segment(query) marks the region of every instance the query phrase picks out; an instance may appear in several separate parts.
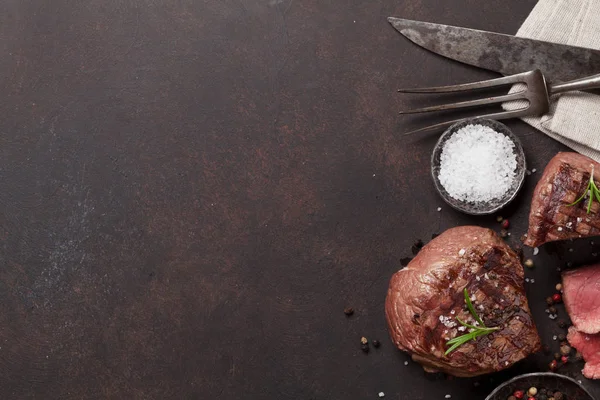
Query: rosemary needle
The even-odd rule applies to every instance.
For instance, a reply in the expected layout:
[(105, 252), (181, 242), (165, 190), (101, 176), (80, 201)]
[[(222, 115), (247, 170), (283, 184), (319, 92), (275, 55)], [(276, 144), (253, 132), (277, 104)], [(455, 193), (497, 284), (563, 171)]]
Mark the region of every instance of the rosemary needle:
[(589, 199), (587, 207), (587, 213), (589, 214), (591, 210), (592, 203), (595, 198), (600, 204), (600, 190), (597, 186), (594, 181), (594, 166), (592, 166), (590, 177), (588, 184), (582, 195), (576, 200), (572, 203), (567, 206), (573, 206), (577, 204), (584, 199), (586, 195), (589, 195)]
[(481, 325), (479, 326), (475, 326), (464, 322), (457, 318), (456, 319), (460, 324), (469, 329), (471, 329), (471, 332), (456, 337), (447, 341), (445, 346), (451, 346), (445, 351), (445, 356), (457, 348), (471, 340), (475, 340), (477, 337), (486, 335), (500, 329), (499, 327), (486, 327), (482, 320), (476, 312), (471, 301), (470, 297), (466, 288), (463, 291), (466, 305), (474, 319)]

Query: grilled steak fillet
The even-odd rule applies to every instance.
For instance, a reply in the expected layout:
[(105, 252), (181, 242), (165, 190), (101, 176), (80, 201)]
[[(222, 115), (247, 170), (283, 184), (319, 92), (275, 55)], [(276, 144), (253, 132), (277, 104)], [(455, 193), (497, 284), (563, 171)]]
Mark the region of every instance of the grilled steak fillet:
[(568, 206), (578, 199), (586, 190), (593, 165), (594, 169), (594, 181), (600, 181), (600, 164), (587, 157), (577, 153), (563, 152), (556, 155), (547, 165), (541, 178), (536, 187), (533, 195), (529, 219), (529, 228), (524, 244), (533, 247), (539, 246), (547, 242), (575, 238), (600, 235), (600, 204), (596, 200), (592, 202), (591, 213), (587, 213), (588, 201), (587, 197), (574, 206)]
[[(392, 339), (398, 348), (407, 352), (429, 372), (440, 371), (456, 376), (469, 377), (501, 370), (512, 365), (540, 348), (540, 340), (529, 310), (523, 286), (524, 271), (517, 256), (492, 230), (474, 226), (464, 226), (447, 230), (426, 245), (406, 267), (394, 274), (390, 282), (385, 305), (388, 328)], [(477, 312), (487, 327), (500, 327), (500, 330), (466, 343), (445, 356), (447, 340), (468, 333), (456, 320), (457, 316), (462, 321), (472, 324), (476, 323), (465, 307), (463, 291), (466, 287)]]
[(578, 331), (589, 334), (600, 333), (600, 264), (596, 264), (567, 271), (562, 274), (563, 288), (563, 299), (566, 309), (573, 324)]

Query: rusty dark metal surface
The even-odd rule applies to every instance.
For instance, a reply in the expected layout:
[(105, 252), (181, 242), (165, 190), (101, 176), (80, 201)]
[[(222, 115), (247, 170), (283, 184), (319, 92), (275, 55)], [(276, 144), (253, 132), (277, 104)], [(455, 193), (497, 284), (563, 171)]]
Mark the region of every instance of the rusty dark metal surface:
[(491, 32), (447, 25), (396, 18), (391, 17), (389, 21), (397, 30), (414, 43), (440, 55), (471, 65), (487, 69), (507, 75), (511, 75), (540, 68), (549, 81), (564, 81), (581, 78), (599, 73), (600, 69), (600, 51), (579, 47), (570, 46)]
[[(469, 223), (499, 228), (493, 217), (467, 217), (443, 205), (429, 177), (429, 162), (435, 138), (413, 141), (398, 137), (408, 124), (395, 113), (412, 105), (395, 91), (396, 87), (436, 85), (491, 78), (492, 74), (437, 57), (399, 37), (385, 19), (394, 15), (514, 34), (536, 1), (417, 0), (336, 2), (280, 0), (123, 1), (7, 0), (0, 2), (0, 180), (0, 399), (370, 399), (383, 390), (387, 399), (484, 398), (496, 384), (516, 374), (545, 369), (550, 356), (541, 354), (506, 372), (470, 381), (428, 375), (393, 347), (387, 335), (383, 306), (388, 282), (418, 237), (424, 240), (449, 227)], [(544, 343), (557, 348), (558, 326), (547, 318), (543, 299), (550, 294), (558, 276), (557, 268), (588, 255), (598, 246), (586, 242), (542, 247), (526, 290)], [(519, 121), (507, 123), (522, 140), (529, 167), (540, 169), (562, 146)], [(529, 176), (520, 195), (503, 214), (511, 219), (511, 244), (526, 230), (527, 205), (539, 173)], [(360, 351), (360, 336), (381, 340), (381, 347), (364, 354)], [(580, 364), (562, 370), (580, 380)], [(354, 316), (345, 317), (344, 307), (354, 307)], [(583, 381), (598, 396), (599, 385)]]

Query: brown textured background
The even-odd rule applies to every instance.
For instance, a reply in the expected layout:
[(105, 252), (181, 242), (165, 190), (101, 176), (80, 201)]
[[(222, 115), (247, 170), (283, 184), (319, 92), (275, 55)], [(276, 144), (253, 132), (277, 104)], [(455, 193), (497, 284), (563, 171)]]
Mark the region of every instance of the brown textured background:
[[(549, 356), (535, 357), (506, 373), (472, 380), (450, 380), (424, 372), (393, 347), (387, 336), (383, 306), (388, 281), (414, 240), (459, 224), (472, 223), (497, 227), (491, 218), (467, 218), (444, 206), (434, 191), (427, 168), (434, 139), (410, 141), (398, 135), (410, 125), (395, 112), (415, 103), (395, 93), (395, 87), (451, 83), (495, 76), (430, 54), (405, 41), (384, 19), (391, 15), (514, 33), (534, 4), (535, 0), (453, 1), (147, 0), (5, 0), (0, 2), (0, 311), (0, 399), (370, 399), (382, 390), (392, 399), (481, 398), (498, 382), (518, 372), (545, 369)], [(567, 248), (543, 248), (536, 260), (536, 284), (527, 287), (545, 343), (559, 329), (546, 318), (541, 300), (550, 293)], [(508, 123), (523, 140), (531, 168), (541, 169), (560, 146), (522, 123)], [(513, 244), (524, 231), (529, 199), (537, 177), (530, 176), (518, 201), (506, 212), (513, 222)], [(366, 355), (360, 353), (360, 336), (381, 339), (383, 347)], [(341, 311), (349, 305), (357, 312), (348, 320)], [(581, 366), (573, 366), (568, 373), (576, 377)]]

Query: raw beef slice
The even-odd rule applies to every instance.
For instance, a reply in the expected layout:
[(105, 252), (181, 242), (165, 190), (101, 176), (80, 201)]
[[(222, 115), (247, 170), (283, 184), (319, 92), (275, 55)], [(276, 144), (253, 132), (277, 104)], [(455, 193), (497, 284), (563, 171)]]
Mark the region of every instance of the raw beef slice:
[(567, 338), (570, 344), (581, 353), (586, 362), (582, 372), (585, 377), (591, 379), (600, 379), (600, 335), (591, 335), (578, 331), (575, 327), (570, 327)]
[(600, 332), (600, 264), (597, 264), (568, 271), (562, 274), (563, 288), (563, 300), (567, 311), (575, 328), (579, 331), (589, 334), (594, 334)]
[(592, 202), (591, 213), (587, 213), (588, 198), (584, 198), (578, 204), (571, 206), (586, 190), (592, 170), (594, 171), (594, 180), (600, 182), (600, 164), (587, 157), (577, 153), (563, 152), (553, 157), (546, 167), (541, 178), (534, 191), (529, 218), (529, 228), (524, 244), (533, 247), (539, 246), (547, 242), (583, 237), (600, 235), (600, 205), (597, 200)]
[[(442, 371), (455, 376), (469, 377), (501, 370), (507, 368), (540, 348), (540, 340), (530, 312), (523, 284), (524, 275), (523, 268), (513, 250), (491, 230), (474, 226), (464, 226), (447, 230), (426, 245), (406, 267), (394, 274), (390, 282), (385, 305), (386, 316), (391, 337), (398, 348), (407, 352), (429, 372)], [(500, 330), (468, 342), (445, 356), (448, 340), (466, 333), (464, 327), (457, 323), (457, 318), (471, 324), (476, 323), (466, 308), (463, 291), (466, 287), (479, 316), (487, 327), (500, 327)]]

